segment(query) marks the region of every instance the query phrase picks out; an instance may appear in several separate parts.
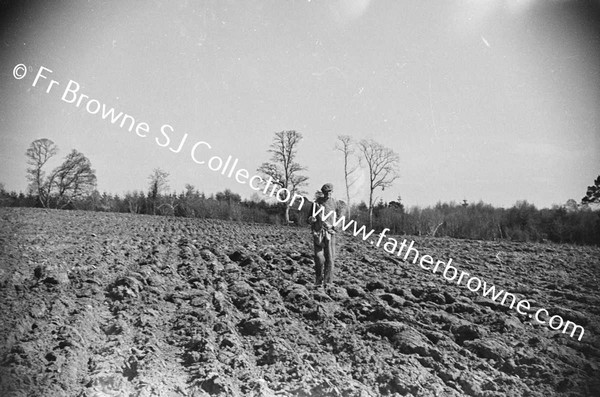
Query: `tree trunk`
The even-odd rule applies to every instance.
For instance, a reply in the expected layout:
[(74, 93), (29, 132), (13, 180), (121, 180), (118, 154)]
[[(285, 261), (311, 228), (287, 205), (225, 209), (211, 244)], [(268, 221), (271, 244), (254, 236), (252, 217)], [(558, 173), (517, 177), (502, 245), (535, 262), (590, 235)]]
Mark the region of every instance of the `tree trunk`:
[(372, 229), (373, 227), (373, 188), (371, 188), (369, 198), (369, 228)]
[(440, 226), (442, 226), (443, 222), (441, 223), (439, 223), (433, 230), (431, 234), (432, 237), (435, 237), (436, 233)]
[(351, 209), (350, 199), (349, 188), (347, 182), (346, 183), (346, 191), (347, 201), (348, 215), (350, 218), (351, 214)]
[(285, 205), (285, 209), (284, 214), (285, 224), (288, 225), (289, 225), (289, 219), (290, 221), (289, 214), (289, 210), (290, 212), (289, 205)]
[(346, 191), (348, 214), (349, 219), (351, 216), (351, 206), (350, 201), (349, 184), (348, 163), (348, 156), (347, 152), (345, 152), (344, 157), (344, 165), (345, 183)]

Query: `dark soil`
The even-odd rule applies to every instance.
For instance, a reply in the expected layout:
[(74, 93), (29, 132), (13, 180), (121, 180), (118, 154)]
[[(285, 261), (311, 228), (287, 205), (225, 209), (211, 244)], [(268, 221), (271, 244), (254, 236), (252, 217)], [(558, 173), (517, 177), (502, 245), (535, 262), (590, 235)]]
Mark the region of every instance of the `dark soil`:
[(320, 291), (313, 286), (312, 243), (307, 229), (152, 216), (31, 209), (0, 209), (0, 396), (327, 396), (600, 396), (600, 248), (413, 237), (420, 252), (445, 261), (450, 258), (461, 269), (526, 298), (537, 306), (586, 327), (582, 340), (554, 331), (466, 289), (350, 236), (340, 236), (335, 287)]

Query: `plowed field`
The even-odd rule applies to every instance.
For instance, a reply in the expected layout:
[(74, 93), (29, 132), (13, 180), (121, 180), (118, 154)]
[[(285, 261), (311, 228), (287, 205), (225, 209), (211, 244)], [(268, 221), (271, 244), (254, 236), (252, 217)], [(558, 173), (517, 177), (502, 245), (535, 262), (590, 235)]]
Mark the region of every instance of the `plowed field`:
[(322, 290), (313, 286), (312, 243), (308, 229), (204, 220), (108, 213), (0, 208), (0, 396), (381, 396), (600, 396), (600, 248), (562, 245), (488, 242), (413, 237), (420, 251), (442, 260), (452, 259), (459, 268), (528, 299), (536, 306), (586, 327), (581, 341), (551, 329), (494, 302), (349, 235), (340, 235), (335, 287)]

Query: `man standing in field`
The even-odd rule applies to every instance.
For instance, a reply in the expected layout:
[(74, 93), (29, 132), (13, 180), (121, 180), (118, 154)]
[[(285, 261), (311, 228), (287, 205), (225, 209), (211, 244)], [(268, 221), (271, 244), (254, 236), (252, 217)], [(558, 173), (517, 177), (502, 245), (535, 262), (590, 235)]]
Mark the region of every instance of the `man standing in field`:
[[(314, 255), (316, 278), (315, 285), (331, 284), (333, 279), (335, 252), (335, 229), (332, 223), (334, 218), (333, 214), (327, 218), (327, 221), (323, 220), (323, 216), (331, 212), (335, 212), (337, 216), (341, 215), (341, 210), (342, 206), (331, 196), (333, 189), (332, 183), (326, 183), (321, 189), (322, 195), (316, 199), (311, 208), (311, 215), (308, 219), (312, 230), (314, 245)], [(323, 207), (321, 212), (317, 213), (320, 207)]]

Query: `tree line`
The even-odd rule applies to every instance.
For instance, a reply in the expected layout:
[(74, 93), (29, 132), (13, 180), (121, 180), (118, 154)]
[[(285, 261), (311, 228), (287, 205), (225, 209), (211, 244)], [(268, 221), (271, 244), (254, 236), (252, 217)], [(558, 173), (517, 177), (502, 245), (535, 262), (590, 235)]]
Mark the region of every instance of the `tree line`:
[[(519, 201), (510, 208), (496, 208), (483, 202), (441, 203), (424, 208), (416, 206), (406, 209), (399, 196), (395, 201), (385, 202), (376, 196), (377, 191), (389, 188), (398, 177), (399, 156), (390, 149), (372, 140), (353, 141), (349, 136), (340, 135), (334, 148), (342, 153), (345, 186), (347, 217), (376, 230), (391, 229), (390, 233), (487, 240), (544, 241), (581, 244), (600, 244), (600, 211), (591, 208), (600, 201), (600, 175), (579, 203), (572, 199), (563, 205), (540, 209), (525, 201)], [(44, 170), (48, 160), (58, 153), (58, 147), (48, 138), (33, 141), (26, 152), (28, 187), (27, 193), (7, 192), (0, 183), (0, 206), (16, 206), (73, 209), (218, 219), (258, 223), (305, 225), (311, 206), (305, 206), (300, 210), (284, 203), (267, 200), (256, 193), (248, 200), (228, 190), (207, 195), (188, 183), (180, 194), (170, 191), (168, 172), (157, 168), (148, 176), (148, 191), (131, 191), (119, 196), (96, 190), (96, 177), (90, 161), (80, 152), (73, 150), (66, 156), (63, 163), (48, 173)], [(301, 174), (308, 169), (295, 161), (302, 135), (294, 130), (275, 133), (270, 149), (271, 157), (269, 162), (262, 163), (257, 172), (273, 179), (274, 183), (294, 193), (306, 195), (307, 176)], [(358, 170), (365, 167), (369, 182), (368, 202), (353, 203), (351, 192)]]
[[(509, 208), (498, 208), (482, 202), (474, 203), (441, 203), (423, 208), (415, 206), (406, 211), (401, 207), (381, 202), (375, 207), (374, 227), (378, 230), (387, 227), (391, 229), (391, 233), (479, 240), (506, 240), (528, 242), (547, 242), (600, 245), (600, 211), (594, 211), (588, 206), (580, 205), (573, 199), (562, 205), (556, 205), (551, 208), (538, 209), (526, 201), (519, 201)], [(367, 222), (366, 204), (359, 204), (358, 219)]]

